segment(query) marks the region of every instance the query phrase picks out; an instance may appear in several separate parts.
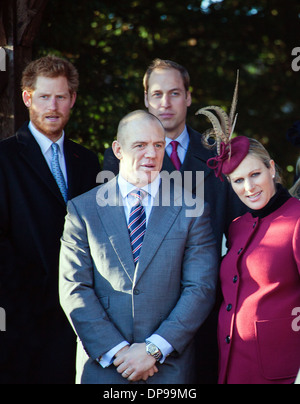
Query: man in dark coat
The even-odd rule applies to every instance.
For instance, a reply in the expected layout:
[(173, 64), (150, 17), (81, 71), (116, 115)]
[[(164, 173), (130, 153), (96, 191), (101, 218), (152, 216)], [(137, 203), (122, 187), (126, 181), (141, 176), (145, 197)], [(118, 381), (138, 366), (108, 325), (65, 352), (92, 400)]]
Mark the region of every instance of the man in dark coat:
[[(196, 193), (196, 172), (204, 171), (204, 199), (210, 206), (211, 223), (217, 244), (220, 260), (222, 255), (222, 246), (223, 236), (227, 234), (228, 229), (232, 220), (244, 213), (245, 209), (232, 190), (227, 180), (222, 183), (216, 178), (213, 171), (208, 168), (206, 163), (208, 159), (214, 156), (213, 152), (204, 148), (202, 144), (202, 135), (186, 125), (187, 108), (191, 106), (192, 100), (190, 90), (190, 79), (189, 74), (185, 68), (175, 62), (157, 59), (149, 67), (144, 78), (145, 104), (149, 112), (156, 116), (162, 123), (166, 131), (166, 150), (162, 170), (170, 172), (179, 169), (182, 174), (188, 172), (192, 173), (192, 191)], [(218, 364), (216, 328), (218, 310), (216, 309), (199, 331), (197, 351), (199, 382), (204, 384), (217, 382), (217, 372)], [(119, 170), (118, 161), (111, 149), (106, 149), (103, 170), (112, 171), (116, 176)]]
[[(29, 111), (30, 119), (14, 136), (5, 140), (0, 143), (0, 305), (6, 312), (6, 332), (0, 332), (0, 384), (66, 384), (75, 382), (75, 352), (76, 346), (75, 335), (60, 306), (58, 295), (58, 267), (60, 244), (66, 213), (66, 201), (88, 191), (97, 185), (96, 178), (100, 168), (97, 156), (90, 151), (66, 138), (64, 128), (69, 119), (71, 109), (75, 103), (78, 84), (78, 73), (72, 64), (64, 59), (48, 56), (31, 63), (24, 71), (22, 80), (23, 100)], [(58, 151), (54, 152), (55, 143)]]

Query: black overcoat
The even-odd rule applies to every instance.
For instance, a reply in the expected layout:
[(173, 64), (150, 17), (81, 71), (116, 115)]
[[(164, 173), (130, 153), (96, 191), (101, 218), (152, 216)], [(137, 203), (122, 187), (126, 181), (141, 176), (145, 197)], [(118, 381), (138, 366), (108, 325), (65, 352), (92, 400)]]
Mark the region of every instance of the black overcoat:
[[(0, 332), (0, 383), (74, 383), (75, 359), (75, 336), (59, 304), (58, 291), (58, 269), (60, 241), (63, 231), (66, 212), (66, 205), (38, 144), (30, 132), (27, 123), (12, 137), (0, 142), (0, 306), (6, 311), (6, 332)], [(64, 149), (68, 180), (69, 200), (96, 186), (96, 177), (100, 169), (97, 156), (83, 147), (65, 138)]]

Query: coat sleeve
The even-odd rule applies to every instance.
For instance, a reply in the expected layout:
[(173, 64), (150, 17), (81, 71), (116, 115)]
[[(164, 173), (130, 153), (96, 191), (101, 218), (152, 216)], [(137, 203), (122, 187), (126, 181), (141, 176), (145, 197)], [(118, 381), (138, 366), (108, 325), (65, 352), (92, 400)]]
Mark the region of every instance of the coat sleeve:
[(68, 204), (68, 213), (66, 217), (65, 228), (61, 242), (59, 282), (60, 303), (76, 333), (79, 337), (87, 354), (95, 360), (119, 344), (125, 339), (115, 327), (108, 317), (104, 309), (95, 293), (93, 285), (94, 272), (93, 262), (90, 253), (88, 237), (85, 223), (79, 215), (72, 200)]
[[(12, 243), (10, 235), (11, 231), (11, 221), (10, 212), (9, 193), (7, 179), (0, 160), (0, 258), (0, 307), (7, 308), (12, 298), (11, 293), (11, 285), (16, 285), (18, 277), (17, 277), (15, 272), (16, 262), (15, 263), (16, 255), (15, 250)], [(16, 286), (14, 290), (18, 290)], [(6, 301), (7, 297), (9, 301)]]
[(0, 197), (0, 241), (1, 263), (0, 265), (3, 264), (3, 257), (8, 256), (11, 249), (11, 246), (9, 240), (9, 225), (10, 221), (9, 216), (9, 208), (8, 193), (6, 181), (5, 176), (3, 172), (2, 166), (0, 164), (0, 190), (1, 188)]
[(176, 305), (168, 317), (160, 326), (156, 333), (169, 342), (180, 355), (191, 341), (199, 328), (204, 322), (213, 308), (215, 302), (218, 273), (218, 258), (215, 241), (210, 224), (209, 209), (207, 204), (205, 210), (201, 217), (194, 219), (192, 224), (189, 228), (182, 265), (181, 295)]
[(103, 171), (108, 171), (112, 172), (116, 177), (119, 173), (119, 161), (115, 155), (114, 154), (112, 148), (108, 148), (105, 152), (104, 157), (103, 167)]

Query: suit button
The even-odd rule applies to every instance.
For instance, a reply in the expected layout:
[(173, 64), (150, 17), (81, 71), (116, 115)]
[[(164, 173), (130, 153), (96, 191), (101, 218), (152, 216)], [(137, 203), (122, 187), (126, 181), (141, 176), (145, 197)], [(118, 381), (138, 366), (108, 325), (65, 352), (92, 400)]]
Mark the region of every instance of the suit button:
[(134, 289), (133, 292), (134, 295), (139, 295), (140, 293), (139, 289)]
[(232, 309), (232, 304), (228, 304), (228, 305), (226, 309), (229, 313)]
[(227, 344), (230, 344), (231, 338), (230, 340), (230, 336), (227, 336), (226, 339), (225, 339)]
[(236, 282), (237, 284), (238, 278), (237, 274), (236, 276), (234, 276), (233, 281), (234, 285)]

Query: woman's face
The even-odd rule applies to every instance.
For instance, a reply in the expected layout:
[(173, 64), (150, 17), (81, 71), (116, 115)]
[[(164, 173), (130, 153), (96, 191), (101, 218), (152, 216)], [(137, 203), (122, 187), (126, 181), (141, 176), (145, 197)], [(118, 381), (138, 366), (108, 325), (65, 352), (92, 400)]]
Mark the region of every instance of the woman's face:
[(270, 168), (267, 168), (265, 164), (258, 158), (253, 155), (249, 154), (242, 162), (234, 172), (229, 175), (230, 180), (234, 191), (245, 205), (251, 209), (256, 210), (264, 208), (275, 194), (276, 190), (274, 180), (276, 173), (274, 160), (270, 160)]

